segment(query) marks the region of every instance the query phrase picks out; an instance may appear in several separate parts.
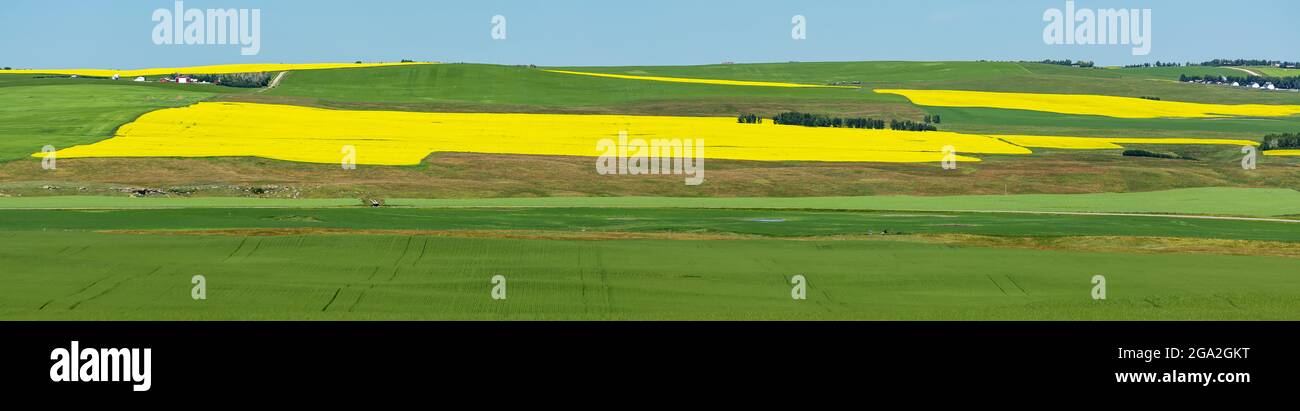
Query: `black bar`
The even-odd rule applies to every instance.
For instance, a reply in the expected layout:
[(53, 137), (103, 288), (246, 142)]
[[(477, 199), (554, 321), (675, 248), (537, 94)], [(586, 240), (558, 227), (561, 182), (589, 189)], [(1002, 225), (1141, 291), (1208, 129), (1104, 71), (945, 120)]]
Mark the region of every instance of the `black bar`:
[[(1295, 385), (1300, 324), (1289, 322), (226, 322), (0, 322), (0, 350), (7, 358), (4, 386), (16, 394), (57, 395), (88, 393), (145, 397), (192, 395), (196, 390), (237, 395), (315, 393), (357, 394), (379, 392), (422, 396), (432, 389), (447, 394), (490, 392), (507, 387), (529, 390), (584, 388), (652, 393), (663, 386), (700, 387), (728, 384), (777, 387), (848, 387), (1001, 390), (1072, 393), (1090, 389), (1137, 391), (1165, 390), (1220, 393), (1262, 390), (1283, 391)], [(53, 382), (50, 378), (52, 349), (69, 347), (74, 339), (81, 348), (151, 348), (150, 390), (134, 393), (132, 382)], [(1173, 372), (1250, 372), (1249, 383), (1116, 383), (1115, 372)], [(1169, 349), (1246, 348), (1246, 358), (1212, 359), (1119, 359), (1119, 349)]]

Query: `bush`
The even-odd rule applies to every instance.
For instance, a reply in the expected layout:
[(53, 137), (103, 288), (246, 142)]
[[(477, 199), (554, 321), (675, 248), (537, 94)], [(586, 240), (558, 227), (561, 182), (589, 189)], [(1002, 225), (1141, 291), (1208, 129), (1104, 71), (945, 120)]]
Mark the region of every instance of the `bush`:
[(932, 124), (920, 122), (916, 122), (909, 120), (904, 120), (900, 121), (896, 120), (891, 120), (890, 127), (892, 130), (913, 131), (937, 131), (938, 129)]
[(738, 122), (744, 124), (757, 124), (762, 122), (762, 117), (754, 114), (740, 114), (738, 117)]
[(1125, 150), (1122, 154), (1123, 156), (1138, 157), (1145, 157), (1167, 159), (1179, 159), (1194, 160), (1194, 158), (1182, 156), (1175, 153), (1159, 152), (1154, 152), (1146, 150), (1131, 149), (1129, 150)]
[(1265, 136), (1259, 148), (1261, 151), (1287, 149), (1300, 149), (1300, 133), (1284, 133), (1280, 134), (1270, 134)]

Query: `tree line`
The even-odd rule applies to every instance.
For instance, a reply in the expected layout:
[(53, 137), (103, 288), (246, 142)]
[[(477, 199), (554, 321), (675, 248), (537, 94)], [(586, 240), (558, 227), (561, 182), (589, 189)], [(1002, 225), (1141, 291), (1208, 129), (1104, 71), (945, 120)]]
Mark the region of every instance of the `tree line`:
[(1078, 61), (1074, 61), (1069, 59), (1061, 60), (1045, 59), (1037, 62), (1039, 63), (1068, 66), (1077, 66), (1083, 68), (1090, 68), (1095, 66), (1095, 63), (1092, 61), (1086, 61), (1082, 60)]
[(1238, 83), (1242, 85), (1248, 85), (1252, 83), (1257, 83), (1262, 85), (1266, 83), (1272, 83), (1275, 87), (1285, 89), (1296, 89), (1300, 88), (1300, 76), (1286, 77), (1271, 77), (1250, 75), (1244, 76), (1225, 76), (1207, 75), (1203, 76), (1182, 74), (1179, 81), (1186, 82), (1200, 81), (1211, 82)]
[(267, 86), (271, 80), (272, 76), (269, 73), (261, 72), (258, 73), (209, 74), (191, 75), (191, 77), (199, 81), (204, 81), (225, 86), (245, 88), (258, 88)]
[(882, 120), (874, 119), (866, 117), (853, 117), (849, 118), (833, 117), (821, 114), (804, 113), (792, 111), (780, 113), (772, 117), (773, 123), (785, 125), (798, 125), (810, 127), (858, 128), (861, 129), (884, 129), (886, 123)]
[[(1124, 68), (1139, 68), (1162, 67), (1179, 67), (1184, 65), (1182, 63), (1172, 62), (1165, 62), (1157, 61), (1154, 63), (1146, 63), (1126, 65), (1125, 64)], [(1192, 65), (1189, 62), (1188, 65)]]
[(937, 127), (930, 123), (916, 122), (909, 120), (890, 120), (890, 127), (892, 130), (915, 131), (938, 131)]
[(1248, 59), (1215, 59), (1197, 64), (1201, 66), (1220, 67), (1245, 66), (1266, 66), (1279, 65), (1284, 67), (1291, 66), (1300, 66), (1300, 62), (1290, 62), (1274, 60)]
[(1262, 151), (1270, 150), (1293, 149), (1300, 149), (1300, 133), (1282, 133), (1280, 134), (1269, 134), (1265, 136), (1259, 148)]
[[(834, 117), (822, 114), (805, 113), (793, 111), (789, 111), (772, 116), (773, 123), (783, 125), (797, 125), (811, 127), (852, 128), (865, 129), (884, 129), (888, 126), (892, 130), (915, 131), (937, 131), (938, 129), (934, 124), (941, 123), (940, 115), (926, 115), (923, 123), (910, 120), (892, 120), (888, 121), (866, 117), (852, 117), (848, 118)], [(755, 124), (762, 123), (763, 117), (754, 114), (746, 113), (737, 116), (738, 123), (747, 124)]]

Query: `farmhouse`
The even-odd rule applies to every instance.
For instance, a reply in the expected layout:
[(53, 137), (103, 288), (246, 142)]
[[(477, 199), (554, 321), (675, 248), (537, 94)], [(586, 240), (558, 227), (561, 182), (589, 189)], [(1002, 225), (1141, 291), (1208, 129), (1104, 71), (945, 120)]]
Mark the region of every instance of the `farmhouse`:
[(183, 75), (180, 75), (174, 78), (168, 77), (164, 77), (159, 80), (159, 82), (164, 83), (173, 83), (185, 84), (198, 83), (198, 81), (192, 77)]

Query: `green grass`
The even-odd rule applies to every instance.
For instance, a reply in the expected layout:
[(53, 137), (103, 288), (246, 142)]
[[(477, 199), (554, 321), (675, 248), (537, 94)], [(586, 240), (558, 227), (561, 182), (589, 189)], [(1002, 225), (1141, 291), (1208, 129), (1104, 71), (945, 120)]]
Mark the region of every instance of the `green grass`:
[[(452, 199), (388, 199), (387, 204), (397, 207), (593, 207), (803, 209), (870, 210), (1085, 212), (1184, 214), (1264, 217), (1300, 214), (1300, 192), (1289, 189), (1235, 188), (1189, 188), (1161, 191), (1124, 193), (931, 196), (798, 197), (794, 198), (746, 197), (563, 197)], [(81, 196), (52, 196), (48, 197), (0, 197), (0, 209), (70, 209), (193, 208), (254, 207), (277, 208), (356, 207), (360, 201), (352, 199), (287, 199), (228, 197), (194, 197), (149, 198)]]
[(1113, 68), (1114, 71), (1123, 75), (1158, 78), (1170, 80), (1178, 80), (1181, 75), (1196, 76), (1241, 76), (1246, 73), (1224, 67), (1194, 66), (1185, 66), (1183, 67), (1149, 67), (1127, 68)]
[(450, 104), (472, 107), (521, 106), (605, 109), (623, 104), (647, 101), (765, 99), (773, 101), (780, 99), (812, 100), (899, 101), (895, 98), (849, 89), (807, 89), (793, 90), (780, 88), (685, 84), (601, 78), (553, 73), (522, 67), (474, 64), (442, 64), (393, 67), (306, 71), (294, 73), (284, 79), (280, 86), (267, 92), (269, 96), (308, 97), (338, 102)]
[(560, 197), (505, 199), (396, 199), (389, 202), (396, 205), (433, 206), (549, 206), (574, 207), (684, 207), (848, 209), (871, 210), (964, 210), (1054, 212), (1100, 212), (1272, 216), (1300, 214), (1300, 192), (1284, 189), (1193, 188), (1162, 191), (1126, 193), (943, 196), (937, 197), (903, 196), (829, 197), (777, 198)]
[[(31, 320), (512, 319), (664, 320), (668, 319), (1171, 320), (1297, 319), (1300, 291), (1295, 257), (1036, 249), (930, 243), (907, 236), (872, 236), (854, 240), (831, 240), (821, 236), (891, 232), (909, 234), (970, 234), (1010, 239), (1029, 238), (1054, 244), (1073, 238), (1170, 238), (1300, 242), (1295, 223), (1157, 217), (933, 212), (662, 208), (242, 208), (0, 210), (0, 320)], [(582, 235), (604, 232), (685, 234), (679, 239), (586, 240), (482, 238), (420, 234), (465, 231), (507, 234), (511, 231)], [(1222, 200), (1231, 189), (1168, 196), (1170, 202)], [(1074, 196), (1083, 205), (1150, 200), (1140, 196)], [(791, 301), (789, 279), (798, 273), (809, 280), (808, 300)], [(489, 298), (494, 274), (508, 277), (508, 299), (499, 302)], [(1107, 275), (1107, 301), (1090, 300), (1091, 276)], [(208, 299), (190, 299), (191, 276), (205, 275)], [(234, 229), (308, 229), (273, 237)], [(1060, 201), (1050, 196), (1011, 196), (1041, 206)], [(154, 230), (219, 230), (207, 235), (164, 234)], [(692, 239), (697, 234), (750, 236), (731, 240)], [(1288, 194), (1280, 190), (1244, 193), (1276, 197)], [(321, 229), (371, 230), (324, 234)], [(963, 198), (968, 205), (988, 204), (977, 198)], [(243, 200), (218, 204), (250, 205)]]
[(41, 151), (43, 146), (51, 145), (58, 149), (75, 145), (91, 143), (111, 137), (117, 127), (147, 112), (163, 108), (182, 106), (210, 97), (213, 93), (164, 88), (96, 83), (86, 83), (96, 80), (87, 80), (79, 84), (53, 85), (24, 85), (0, 86), (0, 161), (19, 159)]
[(147, 210), (0, 210), (4, 229), (18, 231), (177, 230), (216, 230), (276, 228), (445, 231), (450, 230), (536, 230), (578, 232), (616, 232), (716, 234), (722, 233), (782, 237), (801, 237), (835, 235), (861, 235), (886, 231), (897, 234), (968, 234), (1002, 236), (1110, 236), (1206, 238), (1300, 242), (1300, 223), (1105, 215), (1047, 215), (1016, 213), (894, 212), (650, 208), (633, 210), (610, 208), (536, 208), (380, 209), (356, 208), (298, 209), (199, 208)]
[[(1287, 104), (1300, 104), (1300, 96), (1287, 93), (1260, 93), (1247, 90), (1177, 83), (1177, 68), (1139, 69), (1096, 69), (1032, 63), (978, 62), (826, 62), (822, 63), (785, 63), (685, 66), (571, 67), (563, 68), (568, 70), (623, 74), (770, 81), (787, 81), (819, 84), (831, 81), (861, 81), (864, 88), (895, 88), (950, 89), (985, 91), (1113, 95), (1131, 97), (1156, 96), (1166, 100), (1232, 104), (1244, 103)], [(1222, 68), (1209, 69), (1194, 67), (1185, 69), (1191, 74), (1226, 73)]]
[[(1291, 77), (1300, 76), (1300, 69), (1295, 69), (1272, 67), (1244, 67), (1247, 69), (1266, 76), (1283, 77)], [(1244, 74), (1243, 72), (1234, 70), (1238, 73), (1237, 76), (1240, 76)]]
[[(15, 227), (0, 229), (0, 284), (0, 319), (19, 319), (619, 319), (943, 319), (947, 320), (1030, 319), (1297, 319), (1300, 285), (1293, 258), (1191, 254), (1135, 254), (969, 247), (887, 240), (848, 241), (732, 240), (638, 240), (590, 241), (439, 237), (396, 235), (191, 236), (95, 233), (75, 229)], [(103, 220), (140, 225), (203, 226), (173, 215), (122, 211), (136, 216)], [(474, 218), (484, 225), (521, 226), (518, 216), (484, 212)], [(1089, 279), (1098, 273), (1108, 276), (1108, 301), (1091, 301)], [(808, 301), (791, 301), (789, 278), (798, 273), (809, 281)], [(437, 214), (409, 217), (412, 224), (457, 225), (454, 211), (440, 210), (452, 223)], [(494, 302), (489, 295), (492, 275), (508, 277), (508, 300)], [(192, 275), (207, 277), (207, 301), (190, 299)], [(1033, 227), (1060, 227), (1056, 218), (1042, 218)], [(32, 221), (36, 215), (8, 214), (4, 221)], [(835, 227), (836, 214), (807, 227)], [(59, 211), (73, 221), (96, 213)], [(663, 216), (651, 212), (631, 216), (655, 219)], [(1142, 232), (1142, 227), (1120, 224), (1115, 227)], [(240, 214), (257, 210), (209, 210)], [(367, 224), (380, 218), (360, 213)]]

